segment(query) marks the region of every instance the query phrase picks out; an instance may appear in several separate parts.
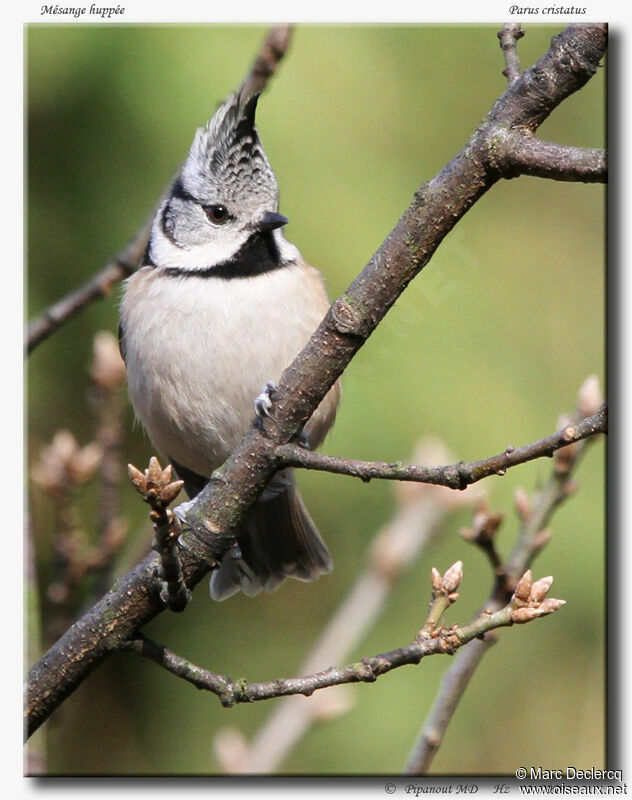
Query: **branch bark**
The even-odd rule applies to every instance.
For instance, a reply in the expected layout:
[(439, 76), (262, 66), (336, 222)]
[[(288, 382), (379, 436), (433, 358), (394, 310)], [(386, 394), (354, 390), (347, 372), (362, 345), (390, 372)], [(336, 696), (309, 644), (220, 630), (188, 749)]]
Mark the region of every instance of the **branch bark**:
[(426, 656), (437, 654), (452, 654), (475, 638), (483, 638), (487, 632), (516, 623), (524, 623), (558, 610), (564, 605), (564, 601), (545, 597), (547, 588), (539, 599), (532, 598), (528, 606), (514, 595), (503, 607), (493, 611), (486, 609), (470, 623), (461, 627), (454, 625), (447, 629), (442, 622), (443, 613), (459, 597), (456, 593), (462, 576), (462, 562), (457, 562), (443, 575), (443, 587), (438, 571), (434, 570), (438, 583), (432, 595), (428, 617), (423, 627), (410, 644), (342, 667), (333, 667), (300, 677), (253, 683), (244, 680), (234, 681), (227, 676), (214, 673), (190, 662), (144, 636), (139, 636), (123, 644), (122, 649), (131, 651), (150, 660), (199, 689), (208, 691), (216, 695), (224, 707), (293, 695), (311, 696), (316, 690), (344, 684), (375, 681), (378, 677), (404, 665), (417, 664)]
[(88, 304), (109, 294), (113, 287), (122, 280), (132, 274), (139, 262), (147, 245), (155, 211), (124, 249), (109, 262), (83, 286), (73, 291), (46, 310), (43, 314), (28, 325), (25, 344), (26, 354), (30, 355), (37, 345), (49, 337)]
[(521, 71), (517, 51), (517, 41), (524, 36), (524, 32), (521, 27), (521, 23), (505, 23), (498, 35), (499, 41), (505, 60), (506, 67), (503, 71), (509, 86), (515, 83), (520, 77)]
[(527, 131), (508, 132), (504, 162), (507, 178), (512, 171), (517, 175), (526, 175), (563, 181), (594, 183), (607, 183), (608, 174), (606, 154), (604, 150), (566, 146), (540, 140)]
[(311, 451), (291, 443), (276, 447), (276, 454), (280, 461), (280, 467), (291, 467), (322, 471), (356, 477), (365, 482), (377, 479), (408, 481), (438, 485), (461, 490), (485, 477), (504, 474), (508, 468), (545, 456), (552, 456), (557, 450), (596, 434), (607, 432), (607, 409), (604, 403), (597, 413), (582, 420), (575, 425), (565, 427), (556, 433), (537, 442), (517, 448), (509, 446), (504, 453), (476, 462), (461, 462), (457, 464), (444, 466), (409, 466), (399, 463), (371, 462), (340, 458)]
[[(248, 511), (276, 470), (276, 448), (295, 437), (338, 377), (411, 280), (423, 269), (445, 236), (480, 197), (501, 177), (502, 133), (516, 126), (535, 131), (557, 105), (584, 85), (596, 71), (607, 44), (607, 26), (599, 24), (571, 25), (553, 40), (550, 50), (501, 95), (461, 152), (433, 179), (419, 188), (407, 210), (357, 279), (335, 302), (303, 351), (284, 372), (270, 416), (250, 431), (187, 512), (182, 561), (184, 580), (192, 588), (233, 544), (234, 536)], [(27, 689), (27, 734), (33, 731), (106, 658), (163, 609), (156, 590), (156, 557), (150, 557), (127, 575), (32, 668)]]

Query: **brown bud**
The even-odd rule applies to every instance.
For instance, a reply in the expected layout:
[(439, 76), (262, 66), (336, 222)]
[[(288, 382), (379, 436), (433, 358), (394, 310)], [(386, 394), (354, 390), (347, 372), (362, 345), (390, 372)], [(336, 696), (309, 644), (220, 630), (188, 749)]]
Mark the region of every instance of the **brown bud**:
[(147, 479), (145, 474), (139, 470), (132, 464), (128, 464), (127, 467), (128, 475), (132, 483), (139, 493), (145, 495), (147, 491)]
[(116, 517), (109, 522), (103, 534), (102, 544), (104, 551), (108, 554), (115, 553), (124, 542), (128, 532), (129, 526), (128, 521), (120, 517)]
[(529, 600), (539, 604), (545, 597), (553, 582), (553, 576), (547, 576), (535, 581), (532, 585)]
[(479, 500), (476, 505), (475, 511), (472, 518), (472, 526), (475, 534), (485, 523), (485, 521), (489, 516), (491, 512), (486, 497), (482, 496)]
[(453, 592), (449, 594), (448, 593), (447, 598), (448, 600), (451, 604), (455, 602), (459, 598), (459, 594), (457, 592)]
[(31, 475), (34, 482), (51, 493), (63, 492), (69, 488), (68, 462), (78, 450), (77, 442), (71, 432), (66, 430), (61, 430), (55, 434), (50, 444), (41, 450), (38, 463), (33, 467)]
[(369, 555), (370, 561), (376, 571), (386, 579), (390, 581), (398, 577), (411, 561), (413, 544), (408, 534), (408, 530), (401, 527), (395, 523), (386, 526), (380, 531), (373, 541)]
[(156, 504), (159, 499), (159, 493), (154, 486), (150, 486), (147, 491), (146, 496), (146, 500), (152, 505)]
[(95, 547), (91, 547), (83, 554), (83, 563), (86, 569), (94, 569), (100, 567), (105, 563), (106, 555), (100, 548)]
[(533, 582), (531, 570), (527, 570), (520, 579), (517, 584), (514, 593), (514, 597), (515, 599), (524, 603), (528, 602), (530, 595), (532, 584)]
[(569, 426), (573, 424), (574, 420), (571, 414), (566, 413), (561, 415), (560, 415), (557, 421), (557, 429), (560, 430)]
[(539, 550), (543, 548), (549, 541), (552, 535), (552, 530), (548, 528), (542, 530), (538, 532), (534, 538), (533, 544), (535, 549)]
[(50, 448), (60, 460), (67, 463), (79, 449), (75, 438), (71, 432), (67, 430), (61, 430), (54, 435)]
[(432, 586), (435, 592), (441, 591), (442, 587), (442, 581), (441, 576), (438, 570), (434, 567), (432, 567), (431, 572), (431, 576)]
[(160, 499), (166, 506), (175, 500), (184, 485), (184, 481), (180, 480), (177, 480), (165, 486), (160, 493)]
[(248, 743), (246, 739), (240, 731), (236, 727), (226, 729), (216, 734), (213, 745), (216, 758), (225, 772), (234, 773), (244, 772), (243, 763), (247, 755)]
[(446, 594), (450, 594), (454, 592), (459, 588), (463, 575), (463, 565), (461, 561), (456, 561), (445, 573), (442, 580), (442, 589)]
[(521, 488), (517, 488), (514, 493), (514, 504), (519, 517), (524, 521), (529, 519), (531, 512), (531, 502), (529, 497), (525, 490)]
[(470, 536), (464, 536), (464, 538), (477, 542), (480, 544), (491, 542), (495, 536), (504, 518), (504, 514), (501, 512), (494, 515), (490, 510), (486, 500), (482, 499), (478, 504), (472, 520), (472, 528)]
[(94, 336), (93, 351), (93, 357), (91, 373), (93, 380), (104, 389), (111, 389), (123, 381), (125, 374), (125, 365), (121, 357), (117, 340), (110, 331), (100, 331)]
[(33, 481), (51, 493), (62, 493), (72, 490), (76, 485), (86, 482), (94, 473), (102, 458), (102, 452), (99, 446), (93, 443), (80, 448), (71, 432), (66, 430), (62, 430), (55, 434), (50, 445), (42, 449), (38, 463), (34, 466), (31, 474)]
[(151, 483), (157, 486), (161, 484), (162, 480), (162, 469), (160, 464), (158, 460), (154, 455), (150, 459), (149, 465), (147, 471), (146, 471), (148, 483)]
[(521, 624), (526, 623), (542, 615), (542, 612), (536, 607), (523, 607), (512, 610), (510, 615), (511, 619), (514, 623)]
[(47, 596), (50, 601), (57, 604), (65, 602), (68, 597), (69, 592), (66, 584), (59, 582), (49, 584), (47, 591)]
[(308, 699), (308, 710), (314, 720), (323, 721), (330, 721), (340, 717), (349, 712), (353, 707), (355, 703), (355, 698), (350, 686), (341, 686), (330, 687), (332, 691), (322, 692), (317, 692)]
[(578, 393), (578, 410), (582, 416), (591, 416), (598, 411), (603, 402), (603, 397), (600, 388), (599, 378), (595, 375), (590, 375), (582, 384)]
[(94, 473), (101, 462), (102, 458), (102, 450), (100, 446), (95, 443), (91, 443), (74, 453), (73, 457), (69, 460), (68, 467), (69, 473), (76, 483), (85, 483)]
[(541, 603), (538, 608), (539, 611), (542, 615), (552, 613), (560, 609), (563, 605), (567, 604), (565, 600), (554, 598), (546, 598)]
[(173, 472), (172, 465), (168, 464), (162, 472), (161, 479), (161, 483), (165, 485), (170, 483), (172, 480)]

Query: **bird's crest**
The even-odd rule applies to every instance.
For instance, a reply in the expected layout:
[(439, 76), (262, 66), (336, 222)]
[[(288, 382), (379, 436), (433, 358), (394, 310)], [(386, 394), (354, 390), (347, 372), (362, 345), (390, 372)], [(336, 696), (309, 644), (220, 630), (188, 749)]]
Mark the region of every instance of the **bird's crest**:
[(202, 200), (217, 201), (219, 192), (220, 199), (227, 202), (254, 197), (271, 198), (276, 201), (278, 190), (276, 179), (262, 147), (255, 124), (255, 113), (259, 94), (251, 94), (243, 87), (230, 95), (218, 109), (205, 127), (198, 129), (182, 172), (182, 181), (188, 192)]

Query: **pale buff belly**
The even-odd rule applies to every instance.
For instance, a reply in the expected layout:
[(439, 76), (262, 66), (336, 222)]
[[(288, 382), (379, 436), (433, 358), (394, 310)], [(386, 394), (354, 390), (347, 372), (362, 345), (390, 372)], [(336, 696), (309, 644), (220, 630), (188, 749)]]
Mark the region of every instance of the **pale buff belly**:
[[(307, 266), (297, 265), (255, 277), (228, 281), (212, 278), (171, 278), (145, 267), (128, 280), (121, 310), (124, 331), (129, 394), (136, 413), (160, 454), (208, 477), (229, 455), (254, 419), (254, 400), (268, 380), (276, 381), (306, 343), (327, 309), (328, 301), (316, 272)], [(337, 393), (321, 414), (320, 426), (329, 427), (334, 417)]]

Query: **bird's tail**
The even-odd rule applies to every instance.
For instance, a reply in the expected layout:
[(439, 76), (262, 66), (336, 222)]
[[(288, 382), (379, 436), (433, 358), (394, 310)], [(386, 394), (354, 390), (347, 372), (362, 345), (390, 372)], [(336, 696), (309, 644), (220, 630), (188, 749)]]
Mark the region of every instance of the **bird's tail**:
[(329, 572), (333, 567), (329, 553), (300, 496), (291, 470), (284, 470), (273, 479), (251, 511), (242, 535), (238, 537), (240, 554), (228, 551), (219, 568), (212, 573), (210, 585), (211, 596), (215, 600), (223, 600), (241, 589), (247, 596), (253, 596), (263, 589), (271, 592), (288, 576), (304, 581), (313, 581), (321, 574)]

